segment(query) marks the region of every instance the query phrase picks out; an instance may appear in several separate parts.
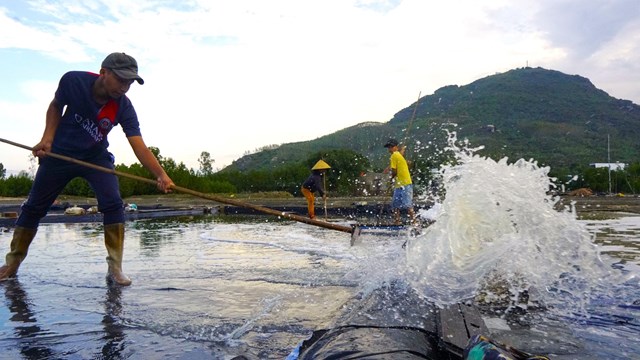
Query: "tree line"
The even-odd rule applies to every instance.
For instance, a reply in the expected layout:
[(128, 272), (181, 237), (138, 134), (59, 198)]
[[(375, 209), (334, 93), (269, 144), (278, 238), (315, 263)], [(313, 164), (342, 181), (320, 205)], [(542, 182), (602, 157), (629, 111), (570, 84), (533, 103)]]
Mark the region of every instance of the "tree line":
[[(213, 171), (214, 161), (208, 152), (202, 152), (198, 160), (200, 169), (190, 169), (182, 162), (178, 163), (171, 158), (162, 156), (158, 148), (150, 147), (164, 169), (177, 185), (204, 193), (228, 194), (268, 192), (285, 192), (295, 196), (301, 196), (300, 189), (302, 182), (310, 175), (310, 168), (321, 158), (332, 166), (327, 173), (326, 182), (327, 189), (333, 196), (353, 196), (362, 194), (358, 180), (365, 173), (373, 171), (382, 173), (382, 169), (373, 169), (367, 157), (352, 150), (332, 150), (324, 152), (316, 152), (303, 161), (283, 164), (271, 169), (261, 169), (245, 171)], [(550, 174), (556, 181), (561, 191), (563, 185), (566, 192), (580, 188), (589, 188), (595, 193), (609, 193), (609, 183), (613, 193), (635, 194), (640, 191), (640, 163), (636, 162), (623, 169), (609, 172), (609, 168), (599, 168), (585, 167), (575, 170), (574, 174)], [(33, 183), (31, 172), (23, 171), (16, 175), (6, 176), (6, 170), (0, 162), (0, 197), (26, 197)], [(419, 161), (412, 165), (412, 177), (419, 190), (431, 187), (433, 169), (439, 165), (432, 161)], [(121, 197), (141, 195), (159, 194), (154, 185), (128, 178), (119, 178)], [(96, 196), (85, 179), (76, 178), (69, 183), (63, 191), (64, 195), (91, 197)], [(119, 164), (114, 168), (118, 171), (146, 178), (154, 178), (139, 162), (129, 165)]]
[[(230, 194), (264, 192), (287, 192), (295, 196), (301, 196), (300, 188), (302, 183), (310, 175), (310, 168), (321, 158), (332, 166), (331, 170), (327, 173), (326, 183), (328, 191), (336, 195), (347, 196), (356, 193), (357, 177), (367, 171), (370, 165), (366, 157), (351, 150), (334, 150), (314, 153), (304, 161), (296, 163), (285, 163), (280, 166), (267, 170), (233, 171), (222, 171), (214, 172), (213, 167), (214, 161), (208, 152), (202, 152), (198, 161), (200, 165), (199, 169), (188, 168), (183, 162), (178, 163), (171, 158), (162, 156), (158, 148), (149, 147), (176, 185), (205, 193)], [(6, 176), (6, 170), (0, 162), (0, 197), (26, 197), (34, 181), (30, 172), (22, 171), (16, 175)], [(154, 185), (121, 176), (118, 181), (122, 198), (139, 195), (158, 194), (158, 191)], [(87, 182), (81, 178), (75, 178), (65, 188), (61, 194), (68, 195), (90, 197), (96, 196)], [(116, 165), (115, 170), (137, 176), (153, 179), (153, 175), (138, 162), (128, 166), (123, 164)]]

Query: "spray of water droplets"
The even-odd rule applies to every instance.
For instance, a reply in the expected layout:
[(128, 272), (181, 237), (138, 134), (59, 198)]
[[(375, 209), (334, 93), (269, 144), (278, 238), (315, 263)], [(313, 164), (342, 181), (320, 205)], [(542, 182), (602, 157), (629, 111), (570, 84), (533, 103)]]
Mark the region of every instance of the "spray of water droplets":
[(554, 186), (548, 175), (549, 168), (539, 166), (535, 161), (521, 159), (509, 164), (507, 157), (497, 161), (474, 154), (482, 148), (470, 148), (467, 142), (458, 147), (455, 133), (449, 133), (448, 150), (455, 154), (455, 164), (443, 166), (438, 172), (445, 195), (436, 208), (435, 222), (419, 236), (410, 238), (407, 247), (407, 276), (416, 288), (428, 299), (440, 305), (458, 302), (484, 293), (486, 298), (490, 298), (494, 287), (507, 285), (512, 293), (535, 290), (547, 305), (560, 305), (569, 301), (579, 307), (585, 304), (593, 293), (603, 290), (614, 275), (610, 267), (602, 262), (591, 234), (577, 221), (574, 210), (557, 208), (557, 199), (548, 193)]

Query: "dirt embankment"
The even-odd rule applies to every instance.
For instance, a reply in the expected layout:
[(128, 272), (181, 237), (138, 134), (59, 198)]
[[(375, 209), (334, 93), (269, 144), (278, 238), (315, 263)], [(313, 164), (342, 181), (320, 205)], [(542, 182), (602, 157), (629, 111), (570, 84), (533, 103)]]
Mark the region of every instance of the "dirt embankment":
[(595, 218), (624, 213), (640, 214), (640, 197), (632, 196), (587, 196), (583, 197), (577, 196), (562, 196), (557, 206), (561, 207), (574, 205), (578, 215), (581, 217)]
[[(157, 206), (178, 208), (189, 207), (209, 207), (225, 204), (208, 199), (185, 194), (175, 194), (166, 194), (135, 196), (123, 199), (125, 203), (133, 204), (150, 207)], [(215, 195), (218, 197), (231, 199), (249, 204), (270, 207), (292, 206), (295, 207), (306, 207), (306, 200), (302, 197), (282, 196), (275, 194), (277, 196), (270, 196), (263, 194), (241, 194), (237, 195)], [(326, 205), (331, 208), (336, 207), (349, 207), (358, 204), (366, 203), (370, 205), (385, 204), (389, 203), (389, 197), (328, 197)], [(91, 198), (68, 196), (60, 196), (56, 201), (61, 204), (77, 205), (83, 207), (97, 205), (96, 198)], [(10, 207), (17, 208), (26, 198), (14, 198), (0, 197), (0, 207)], [(324, 204), (321, 198), (317, 198), (317, 206), (323, 206)], [(423, 205), (419, 203), (415, 205)]]
[[(574, 204), (579, 216), (584, 216), (588, 217), (619, 213), (631, 213), (640, 214), (640, 197), (632, 196), (587, 196), (583, 197), (575, 196), (562, 196), (557, 205), (558, 209)], [(151, 206), (160, 205), (168, 207), (210, 206), (221, 205), (215, 201), (184, 194), (160, 194), (156, 195), (137, 196), (124, 199), (125, 203), (134, 203), (140, 206)], [(263, 195), (238, 195), (230, 198), (251, 204), (266, 206), (306, 206), (306, 200), (301, 197), (267, 197)], [(328, 198), (326, 207), (348, 207), (357, 204), (367, 203), (371, 205), (389, 203), (389, 197), (345, 197), (341, 198)], [(58, 201), (80, 206), (96, 204), (96, 200), (92, 198), (61, 196)], [(0, 207), (13, 206), (18, 206), (26, 199), (0, 197)]]

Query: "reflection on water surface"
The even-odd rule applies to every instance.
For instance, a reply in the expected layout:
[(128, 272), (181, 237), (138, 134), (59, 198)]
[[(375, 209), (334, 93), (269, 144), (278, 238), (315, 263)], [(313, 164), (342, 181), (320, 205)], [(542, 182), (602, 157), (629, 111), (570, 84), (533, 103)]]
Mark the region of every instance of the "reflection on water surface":
[[(4, 306), (0, 307), (0, 350), (10, 358), (68, 359), (83, 358), (208, 359), (212, 358), (229, 359), (237, 354), (257, 359), (282, 359), (314, 330), (329, 327), (346, 312), (355, 295), (403, 275), (406, 251), (401, 245), (408, 235), (393, 236), (364, 232), (358, 245), (350, 248), (348, 234), (283, 220), (248, 217), (239, 222), (233, 217), (196, 216), (187, 218), (157, 219), (127, 223), (124, 270), (134, 281), (129, 288), (108, 288), (104, 279), (106, 269), (101, 224), (43, 224), (22, 267), (18, 279), (4, 282), (0, 286), (4, 294)], [(621, 326), (608, 315), (603, 315), (597, 324), (594, 318), (580, 320), (582, 315), (566, 314), (567, 319), (553, 318), (537, 326), (538, 331), (558, 321), (571, 325), (557, 328), (569, 333), (577, 345), (566, 352), (580, 351), (596, 332), (604, 331), (611, 335), (597, 337), (602, 346), (616, 347), (621, 338), (637, 339), (639, 307), (626, 307), (623, 313), (627, 315), (626, 325)], [(603, 256), (619, 257), (627, 270), (638, 275), (638, 217), (583, 222), (601, 245)], [(526, 337), (534, 333), (524, 331), (501, 332), (499, 320), (490, 319), (496, 336), (527, 347)], [(0, 242), (8, 244), (11, 233), (1, 233)], [(639, 295), (637, 290), (618, 291), (623, 296)], [(638, 345), (622, 345), (622, 351), (638, 350)], [(545, 344), (544, 337), (539, 331), (534, 334), (539, 344)], [(572, 331), (576, 321), (582, 323), (582, 333)], [(634, 299), (625, 297), (619, 304), (632, 304)]]

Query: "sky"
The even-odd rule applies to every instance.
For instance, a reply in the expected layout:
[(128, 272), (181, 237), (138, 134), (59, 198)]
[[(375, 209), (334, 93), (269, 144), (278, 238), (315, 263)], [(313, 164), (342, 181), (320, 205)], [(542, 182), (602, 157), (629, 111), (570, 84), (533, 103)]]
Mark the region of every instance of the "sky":
[[(45, 126), (45, 112), (64, 73), (72, 70), (99, 71), (101, 62), (110, 52), (124, 52), (136, 57), (145, 85), (134, 84), (127, 94), (135, 106), (146, 145), (160, 148), (160, 154), (197, 171), (201, 152), (209, 152), (218, 170), (244, 155), (267, 146), (311, 140), (363, 122), (388, 122), (395, 113), (444, 86), (467, 84), (484, 77), (526, 66), (537, 67), (583, 76), (611, 96), (640, 104), (640, 7), (637, 0), (275, 0), (81, 0), (0, 0), (0, 138), (31, 146), (39, 142)], [(33, 167), (27, 150), (0, 143), (0, 161), (10, 174)], [(120, 127), (115, 127), (109, 135), (110, 151), (116, 156), (116, 163), (129, 165), (137, 161)]]

